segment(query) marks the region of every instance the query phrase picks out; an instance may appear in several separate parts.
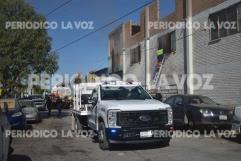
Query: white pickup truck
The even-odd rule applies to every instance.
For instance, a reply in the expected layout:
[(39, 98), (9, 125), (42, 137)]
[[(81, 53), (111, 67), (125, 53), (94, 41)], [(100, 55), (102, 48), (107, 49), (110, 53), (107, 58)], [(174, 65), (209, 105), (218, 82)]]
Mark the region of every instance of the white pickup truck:
[[(90, 113), (87, 118), (88, 127), (95, 131), (97, 134), (100, 148), (104, 150), (109, 149), (112, 144), (121, 144), (125, 143), (129, 144), (144, 143), (149, 143), (154, 142), (166, 145), (168, 145), (170, 141), (170, 137), (168, 134), (172, 132), (172, 125), (173, 121), (172, 110), (170, 106), (154, 99), (143, 89), (139, 83), (113, 82), (103, 83), (96, 86), (93, 90), (90, 99), (88, 100), (92, 105), (90, 111)], [(165, 135), (159, 135), (160, 133), (164, 134), (166, 131)]]

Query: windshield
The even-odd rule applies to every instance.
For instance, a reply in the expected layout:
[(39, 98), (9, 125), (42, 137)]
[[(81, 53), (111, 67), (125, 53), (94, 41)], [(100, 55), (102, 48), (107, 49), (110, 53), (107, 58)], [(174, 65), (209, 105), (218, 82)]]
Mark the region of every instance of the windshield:
[(104, 100), (139, 100), (152, 99), (146, 91), (141, 87), (140, 86), (128, 87), (120, 86), (122, 87), (113, 87), (107, 86), (109, 87), (101, 87), (101, 99)]
[(41, 95), (32, 95), (28, 97), (31, 99), (43, 99)]
[(203, 96), (193, 96), (189, 98), (189, 103), (192, 104), (212, 104), (213, 105), (217, 103), (215, 102), (211, 99), (207, 97)]
[(19, 103), (21, 106), (21, 107), (25, 106), (26, 107), (35, 107), (34, 102), (32, 101), (27, 101), (21, 100), (23, 101), (19, 101)]

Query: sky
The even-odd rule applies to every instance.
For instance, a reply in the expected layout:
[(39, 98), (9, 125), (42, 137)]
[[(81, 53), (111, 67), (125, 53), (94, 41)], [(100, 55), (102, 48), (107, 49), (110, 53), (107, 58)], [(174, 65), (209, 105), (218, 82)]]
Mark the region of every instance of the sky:
[[(91, 29), (73, 28), (75, 29), (63, 29), (61, 23), (63, 22), (65, 27), (70, 22), (73, 26), (75, 22), (87, 22), (92, 21), (94, 29), (96, 29), (137, 8), (152, 0), (72, 0), (71, 2), (51, 14), (46, 17), (47, 21), (51, 22), (55, 21), (59, 26), (55, 29), (48, 29), (49, 36), (52, 38), (52, 50), (58, 49), (64, 45), (92, 31)], [(77, 73), (87, 74), (89, 71), (96, 70), (106, 67), (108, 67), (108, 34), (122, 23), (131, 19), (135, 22), (139, 23), (139, 15), (141, 10), (136, 12), (107, 27), (102, 30), (71, 45), (58, 51), (59, 59), (59, 69), (56, 73), (63, 74), (69, 74), (71, 75)], [(24, 0), (28, 3), (33, 6), (38, 13), (45, 15), (63, 3), (69, 0)], [(175, 0), (160, 0), (160, 12), (161, 16), (164, 16), (175, 10)]]

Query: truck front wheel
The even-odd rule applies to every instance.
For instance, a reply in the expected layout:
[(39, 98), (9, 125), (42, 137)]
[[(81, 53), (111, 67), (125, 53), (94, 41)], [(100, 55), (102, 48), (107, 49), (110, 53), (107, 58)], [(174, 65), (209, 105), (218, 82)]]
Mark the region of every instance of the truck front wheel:
[(163, 138), (163, 140), (159, 142), (158, 141), (158, 145), (162, 147), (166, 147), (170, 145), (170, 138)]
[(110, 149), (110, 144), (107, 137), (106, 132), (105, 124), (102, 122), (100, 122), (98, 136), (99, 146), (102, 150), (106, 150)]

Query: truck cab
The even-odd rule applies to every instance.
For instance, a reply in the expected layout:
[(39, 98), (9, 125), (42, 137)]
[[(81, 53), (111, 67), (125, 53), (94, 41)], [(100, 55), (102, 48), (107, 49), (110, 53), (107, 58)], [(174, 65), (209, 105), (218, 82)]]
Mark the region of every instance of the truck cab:
[(170, 135), (161, 136), (157, 134), (162, 131), (169, 135), (172, 130), (172, 125), (173, 121), (172, 110), (170, 106), (152, 98), (150, 94), (141, 87), (140, 83), (131, 82), (133, 83), (119, 82), (113, 82), (111, 83), (104, 83), (97, 86), (93, 89), (90, 101), (92, 105), (90, 113), (88, 117), (88, 126), (95, 131), (98, 135), (99, 145), (101, 149), (105, 150), (110, 148), (112, 144), (121, 144), (125, 143), (129, 144), (144, 143), (156, 142), (168, 145), (170, 140)]

